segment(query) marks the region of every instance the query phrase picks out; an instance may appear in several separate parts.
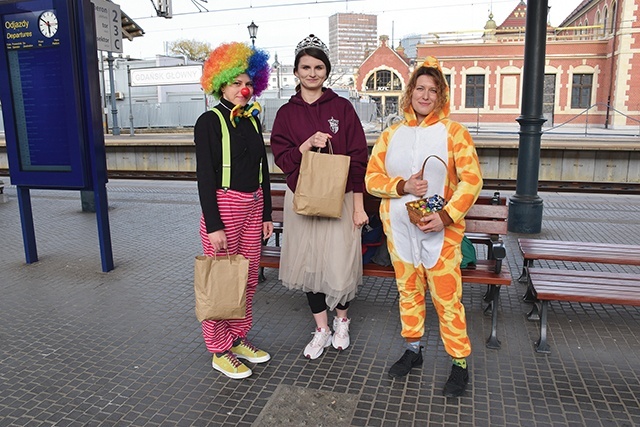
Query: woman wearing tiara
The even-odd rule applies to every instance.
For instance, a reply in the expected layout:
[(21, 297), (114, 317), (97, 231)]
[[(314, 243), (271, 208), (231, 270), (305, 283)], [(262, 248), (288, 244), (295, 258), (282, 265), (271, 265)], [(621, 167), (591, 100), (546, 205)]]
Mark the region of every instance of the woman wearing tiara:
[[(303, 351), (305, 357), (316, 360), (330, 344), (338, 350), (344, 350), (350, 345), (348, 311), (349, 305), (362, 281), (361, 227), (368, 222), (363, 200), (364, 178), (368, 156), (367, 142), (359, 119), (351, 103), (323, 85), (331, 71), (328, 49), (323, 42), (312, 34), (301, 41), (295, 49), (294, 72), (299, 81), (295, 94), (277, 113), (271, 135), (271, 147), (276, 165), (285, 173), (287, 186), (284, 207), (284, 221), (288, 229), (282, 247), (279, 276), (286, 288), (305, 290), (315, 323), (313, 337)], [(334, 153), (351, 156), (350, 166), (341, 219), (336, 219), (298, 215), (293, 210), (293, 196), (296, 186), (303, 152), (319, 148), (328, 153), (329, 141)], [(333, 335), (329, 326), (328, 311), (336, 309), (336, 315), (333, 320)]]
[[(213, 354), (212, 367), (233, 379), (247, 378), (253, 371), (237, 359), (242, 359), (254, 363), (262, 363), (270, 360), (270, 354), (257, 348), (246, 339), (252, 324), (252, 301), (257, 286), (261, 244), (262, 237), (267, 238), (273, 233), (269, 172), (261, 125), (256, 116), (260, 109), (257, 102), (249, 103), (251, 98), (258, 95), (267, 87), (270, 70), (267, 52), (253, 48), (245, 44), (236, 42), (221, 45), (212, 51), (205, 62), (201, 82), (204, 91), (220, 100), (219, 104), (199, 117), (194, 127), (197, 167), (197, 182), (201, 208), (200, 233), (204, 255), (211, 256), (225, 254), (240, 254), (249, 259), (249, 270), (246, 293), (246, 315), (244, 319), (206, 320), (202, 321), (202, 331), (207, 350)], [(230, 157), (230, 166), (223, 165), (224, 156)]]

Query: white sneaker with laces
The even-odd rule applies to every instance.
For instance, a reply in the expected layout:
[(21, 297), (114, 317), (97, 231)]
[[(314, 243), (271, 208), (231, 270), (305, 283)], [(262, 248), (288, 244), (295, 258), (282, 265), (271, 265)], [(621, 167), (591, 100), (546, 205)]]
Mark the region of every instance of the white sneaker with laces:
[(304, 350), (304, 356), (310, 359), (317, 359), (323, 352), (325, 348), (331, 345), (332, 339), (331, 341), (332, 334), (330, 330), (322, 328), (317, 328), (313, 334), (313, 338), (307, 345)]
[(335, 317), (333, 322), (333, 326), (334, 332), (332, 339), (332, 344), (335, 349), (340, 350), (344, 350), (348, 348), (350, 344), (349, 329), (350, 319), (344, 318)]

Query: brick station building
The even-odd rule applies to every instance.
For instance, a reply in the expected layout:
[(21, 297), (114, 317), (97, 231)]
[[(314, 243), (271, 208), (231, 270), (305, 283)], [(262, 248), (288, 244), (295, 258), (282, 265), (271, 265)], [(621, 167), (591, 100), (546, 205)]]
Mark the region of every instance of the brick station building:
[[(547, 34), (543, 114), (547, 120), (546, 126), (557, 125), (568, 121), (572, 124), (616, 127), (640, 127), (640, 0), (584, 0), (556, 29), (548, 25)], [(424, 36), (417, 45), (417, 58), (411, 60), (405, 54), (402, 45), (394, 49), (388, 46), (388, 36), (380, 36), (380, 46), (367, 57), (360, 67), (355, 79), (356, 90), (369, 96), (377, 102), (382, 117), (397, 113), (398, 100), (416, 63), (421, 63), (428, 55), (437, 57), (450, 84), (451, 114), (454, 119), (467, 124), (514, 123), (521, 110), (526, 4), (521, 0), (501, 25), (497, 25), (490, 14), (484, 30), (474, 34), (464, 33), (443, 33)]]

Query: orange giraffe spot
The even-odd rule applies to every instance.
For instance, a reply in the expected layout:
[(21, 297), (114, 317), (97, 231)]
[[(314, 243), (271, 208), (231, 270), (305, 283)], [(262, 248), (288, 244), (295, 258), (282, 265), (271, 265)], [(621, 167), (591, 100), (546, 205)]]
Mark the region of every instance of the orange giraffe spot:
[(462, 343), (460, 344), (458, 344), (452, 341), (449, 342), (449, 347), (455, 350), (461, 351), (460, 352), (465, 350), (466, 345)]
[(405, 264), (400, 261), (397, 261), (393, 263), (393, 265), (396, 275), (396, 277), (404, 277), (405, 273)]
[(405, 324), (409, 326), (414, 327), (419, 324), (419, 319), (415, 316), (408, 315), (406, 316), (402, 316), (402, 320)]
[(466, 194), (459, 198), (459, 200), (464, 204), (470, 204), (474, 203), (475, 197), (472, 195)]
[(457, 315), (456, 317), (452, 322), (453, 327), (454, 327), (459, 330), (461, 330), (465, 328), (466, 327), (466, 323), (460, 319)]

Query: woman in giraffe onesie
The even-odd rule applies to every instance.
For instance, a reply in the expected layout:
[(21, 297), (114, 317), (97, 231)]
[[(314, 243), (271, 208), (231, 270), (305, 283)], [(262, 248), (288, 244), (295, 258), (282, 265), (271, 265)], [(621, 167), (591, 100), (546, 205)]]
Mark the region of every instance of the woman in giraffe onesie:
[[(425, 299), (427, 287), (439, 318), (440, 334), (447, 352), (453, 359), (451, 372), (443, 391), (446, 397), (462, 396), (469, 379), (466, 358), (472, 351), (467, 333), (464, 307), (462, 303), (461, 260), (461, 242), (465, 229), (465, 215), (477, 199), (483, 184), (477, 155), (473, 141), (466, 128), (448, 117), (450, 112), (447, 82), (436, 59), (429, 56), (413, 73), (406, 87), (401, 104), (405, 119), (386, 129), (375, 144), (368, 165), (365, 179), (367, 192), (382, 199), (380, 211), (397, 282), (402, 333), (407, 348), (404, 354), (391, 368), (388, 375), (401, 378), (423, 362), (421, 340), (423, 336), (426, 312)], [(425, 216), (417, 226), (411, 223), (405, 206), (405, 202), (440, 194), (447, 201), (442, 211)], [(423, 163), (428, 156), (433, 156), (425, 163), (423, 175)]]

